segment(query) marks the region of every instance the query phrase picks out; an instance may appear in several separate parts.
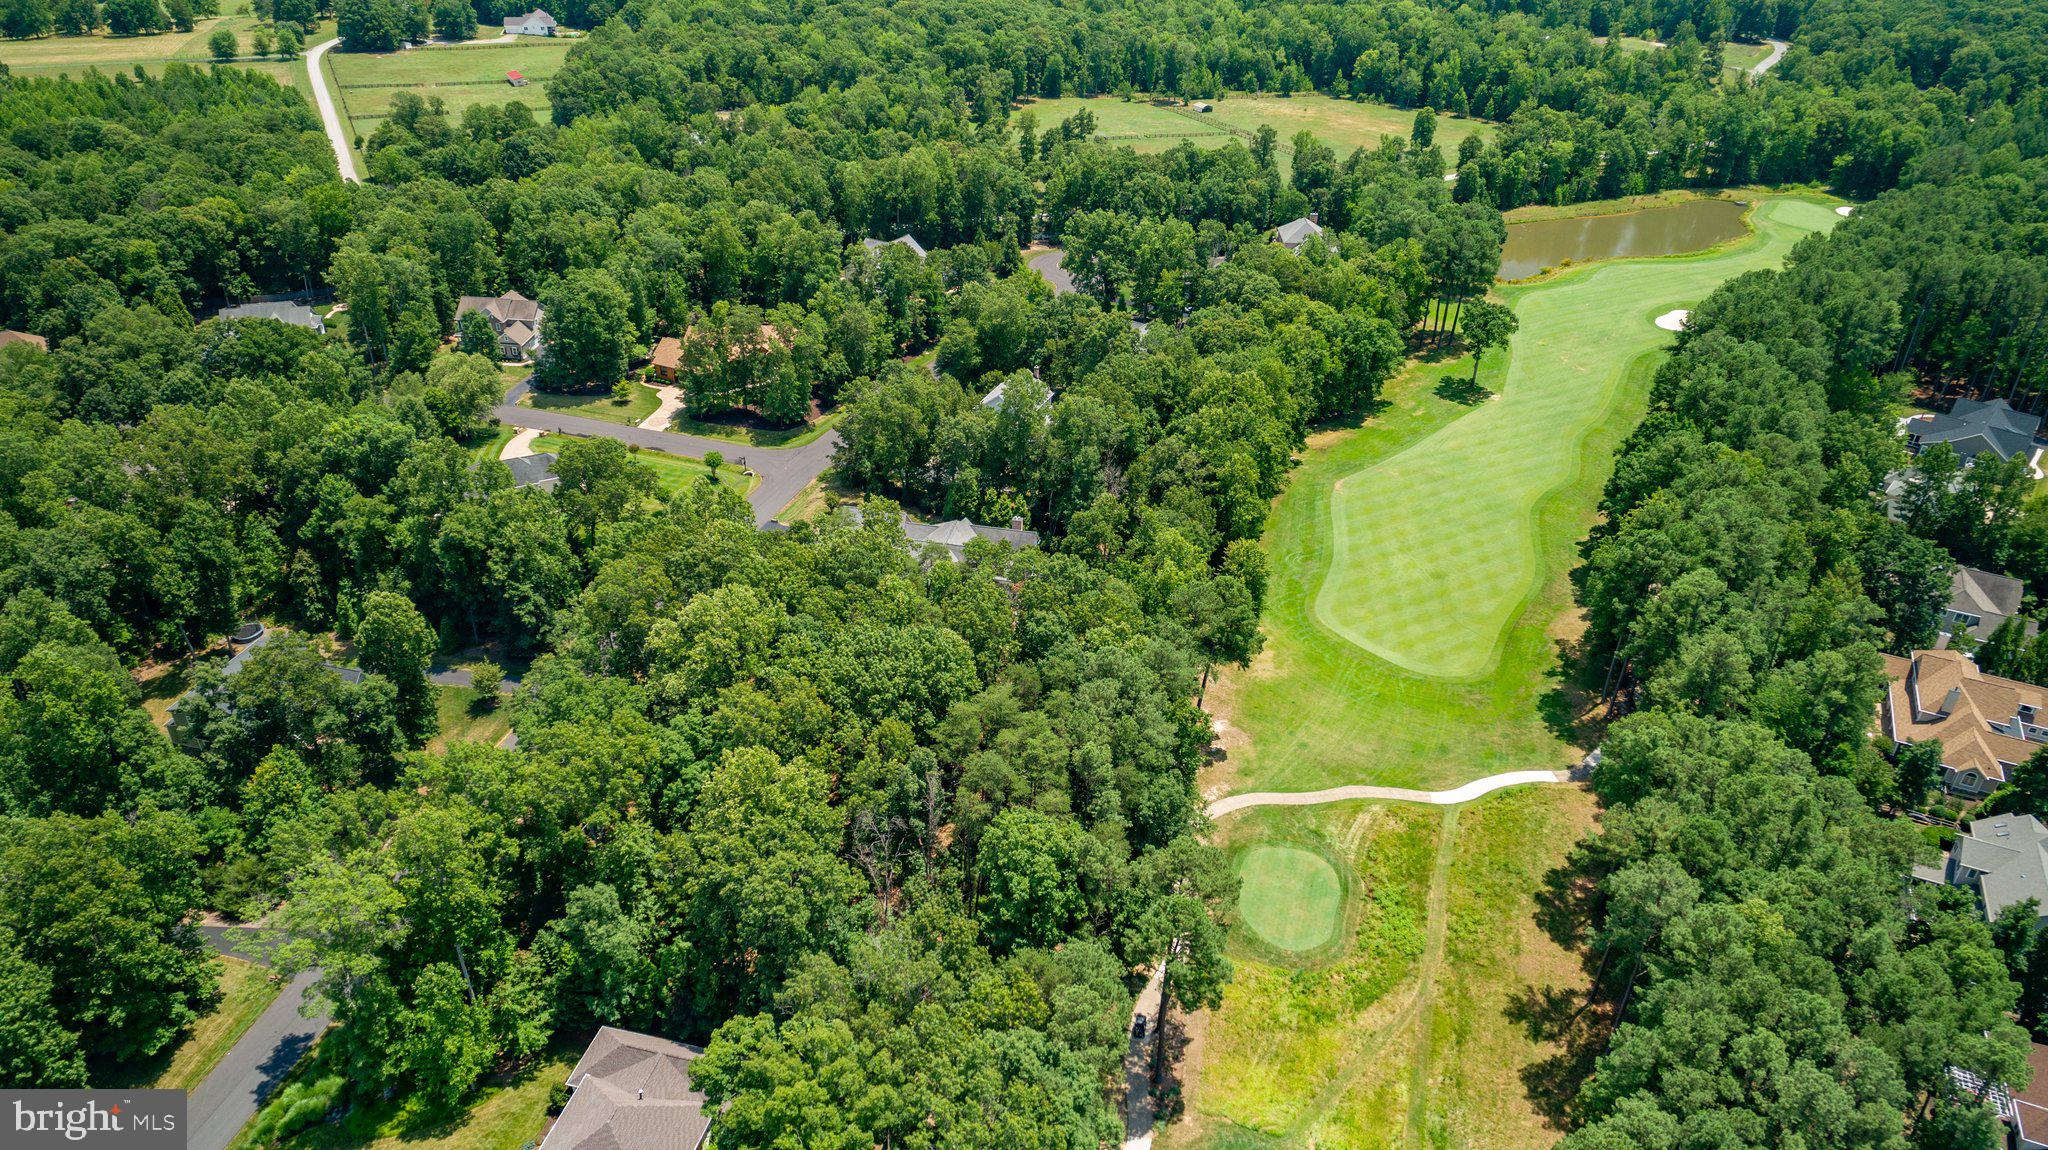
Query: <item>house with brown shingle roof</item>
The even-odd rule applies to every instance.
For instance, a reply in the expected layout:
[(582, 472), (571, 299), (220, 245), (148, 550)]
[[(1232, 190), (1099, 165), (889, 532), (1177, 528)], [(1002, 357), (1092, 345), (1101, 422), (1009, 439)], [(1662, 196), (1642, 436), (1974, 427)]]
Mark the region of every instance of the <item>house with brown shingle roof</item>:
[(679, 377), (682, 361), (682, 343), (676, 336), (664, 336), (657, 341), (650, 355), (649, 366), (651, 374), (668, 382), (674, 382)]
[(37, 334), (10, 329), (0, 330), (0, 348), (13, 344), (20, 343), (45, 351), (49, 350), (46, 338)]
[(703, 1093), (694, 1089), (689, 1068), (702, 1049), (665, 1039), (611, 1027), (601, 1027), (566, 1081), (574, 1093), (540, 1144), (540, 1150), (698, 1150), (705, 1145), (712, 1118)]
[(1879, 731), (1899, 747), (1938, 738), (1943, 746), (1943, 789), (1973, 797), (1990, 794), (2007, 781), (2010, 772), (2048, 741), (2048, 688), (1985, 674), (1963, 654), (1947, 650), (1922, 650), (1909, 659), (1888, 655), (1883, 657), (1890, 680), (1878, 714)]

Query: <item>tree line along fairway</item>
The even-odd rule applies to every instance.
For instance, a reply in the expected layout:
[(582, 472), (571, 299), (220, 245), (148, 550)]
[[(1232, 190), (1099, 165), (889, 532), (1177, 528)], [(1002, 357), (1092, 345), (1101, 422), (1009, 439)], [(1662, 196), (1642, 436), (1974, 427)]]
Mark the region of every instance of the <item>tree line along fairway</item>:
[[(1096, 138), (1142, 152), (1163, 152), (1184, 141), (1201, 148), (1220, 147), (1234, 139), (1246, 144), (1261, 125), (1271, 125), (1278, 135), (1284, 165), (1293, 135), (1307, 129), (1343, 157), (1360, 147), (1375, 148), (1387, 137), (1408, 138), (1416, 112), (1376, 102), (1333, 98), (1316, 92), (1290, 96), (1231, 94), (1209, 102), (1214, 109), (1204, 114), (1186, 106), (1171, 106), (1140, 97), (1127, 100), (1113, 96), (1036, 99), (1025, 104), (1023, 110), (1035, 114), (1041, 132), (1086, 109), (1096, 118)], [(1454, 162), (1458, 143), (1471, 134), (1490, 134), (1495, 127), (1487, 122), (1439, 115), (1436, 142)]]

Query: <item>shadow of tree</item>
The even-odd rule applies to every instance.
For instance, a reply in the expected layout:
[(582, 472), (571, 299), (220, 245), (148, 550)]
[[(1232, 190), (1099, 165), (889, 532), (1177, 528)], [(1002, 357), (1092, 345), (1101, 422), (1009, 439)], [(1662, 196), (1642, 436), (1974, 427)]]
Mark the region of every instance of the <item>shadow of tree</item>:
[(1446, 377), (1440, 381), (1434, 390), (1437, 396), (1448, 401), (1468, 406), (1479, 404), (1494, 397), (1494, 393), (1471, 379), (1460, 377)]

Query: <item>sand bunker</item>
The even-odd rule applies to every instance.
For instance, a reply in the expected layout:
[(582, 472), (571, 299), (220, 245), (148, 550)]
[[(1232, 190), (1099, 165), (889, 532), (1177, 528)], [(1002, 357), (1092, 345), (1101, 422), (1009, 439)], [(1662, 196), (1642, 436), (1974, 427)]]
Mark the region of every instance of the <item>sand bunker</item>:
[(1656, 326), (1664, 330), (1675, 332), (1682, 331), (1689, 316), (1689, 309), (1676, 309), (1659, 316), (1654, 320)]

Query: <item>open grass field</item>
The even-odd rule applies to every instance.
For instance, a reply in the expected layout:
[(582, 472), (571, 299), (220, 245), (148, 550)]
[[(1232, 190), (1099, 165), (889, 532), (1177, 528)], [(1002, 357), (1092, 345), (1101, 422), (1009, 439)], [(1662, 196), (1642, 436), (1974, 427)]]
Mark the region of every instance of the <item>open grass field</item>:
[[(1316, 92), (1285, 98), (1267, 95), (1233, 94), (1213, 101), (1214, 111), (1206, 113), (1113, 96), (1035, 100), (1024, 107), (1036, 115), (1041, 132), (1086, 108), (1096, 117), (1097, 138), (1144, 152), (1163, 152), (1186, 140), (1198, 147), (1218, 147), (1234, 139), (1247, 144), (1260, 126), (1269, 123), (1279, 135), (1283, 162), (1288, 157), (1292, 136), (1306, 128), (1343, 157), (1358, 147), (1376, 147), (1385, 136), (1408, 137), (1415, 112), (1373, 102), (1340, 100)], [(1492, 132), (1490, 123), (1439, 117), (1437, 141), (1448, 154), (1454, 154), (1458, 141), (1476, 132)]]
[(1731, 42), (1724, 45), (1723, 56), (1723, 72), (1724, 82), (1733, 82), (1769, 55), (1771, 50), (1769, 45)]
[(605, 420), (628, 425), (637, 425), (655, 411), (659, 404), (659, 395), (650, 387), (638, 382), (631, 384), (631, 399), (623, 403), (615, 401), (609, 391), (592, 393), (557, 393), (530, 391), (523, 401), (534, 408), (558, 413)]
[(121, 1081), (105, 1085), (189, 1090), (198, 1085), (279, 994), (281, 988), (273, 983), (266, 968), (233, 956), (216, 956), (221, 966), (221, 1000), (172, 1046), (146, 1062), (131, 1066)]
[(1288, 850), (1310, 842), (1341, 857), (1349, 890), (1342, 947), (1313, 966), (1281, 961), (1241, 930), (1231, 940), (1237, 973), (1220, 1009), (1196, 1017), (1181, 1072), (1187, 1114), (1160, 1134), (1161, 1150), (1245, 1150), (1280, 1146), (1343, 1150), (1396, 1147), (1516, 1150), (1550, 1146), (1563, 1134), (1547, 1116), (1556, 1109), (1545, 1085), (1559, 1051), (1527, 1023), (1530, 1002), (1568, 1001), (1588, 983), (1576, 956), (1538, 924), (1556, 925), (1535, 893), (1592, 824), (1593, 799), (1576, 787), (1516, 789), (1449, 811), (1407, 804), (1340, 803), (1320, 807), (1253, 809), (1228, 818), (1218, 832), (1240, 869), (1277, 845)]
[[(228, 6), (239, 10), (214, 19), (197, 21), (191, 32), (171, 32), (146, 36), (114, 36), (102, 33), (88, 36), (52, 36), (28, 41), (0, 40), (0, 58), (14, 74), (26, 76), (81, 75), (94, 68), (107, 73), (129, 73), (138, 65), (151, 74), (159, 74), (168, 61), (203, 64), (210, 59), (207, 41), (212, 32), (225, 26), (239, 37), (244, 53), (250, 50), (250, 35), (260, 24), (244, 4)], [(309, 84), (304, 59), (286, 60), (243, 60), (233, 66), (269, 73), (286, 85), (307, 93)], [(333, 36), (331, 19), (305, 38), (308, 45)]]
[[(547, 82), (560, 67), (575, 39), (524, 38), (516, 43), (431, 47), (388, 53), (331, 52), (325, 60), (342, 115), (350, 122), (353, 134), (367, 138), (390, 112), (394, 96), (407, 90), (425, 98), (439, 97), (451, 115), (458, 117), (470, 106), (516, 102), (529, 106), (541, 120), (548, 117)], [(526, 87), (514, 88), (505, 80), (507, 70), (518, 70), (531, 81)]]
[(1209, 782), (1235, 790), (1309, 790), (1355, 782), (1438, 789), (1509, 769), (1556, 769), (1579, 757), (1569, 743), (1576, 705), (1558, 658), (1577, 631), (1566, 576), (1611, 466), (1611, 451), (1641, 415), (1657, 352), (1669, 339), (1650, 322), (1658, 313), (1699, 300), (1726, 277), (1777, 263), (1800, 234), (1831, 226), (1837, 217), (1819, 202), (1778, 198), (1756, 212), (1758, 234), (1714, 253), (1593, 265), (1505, 290), (1523, 325), (1507, 356), (1490, 354), (1476, 404), (1455, 385), (1467, 364), (1422, 365), (1389, 387), (1380, 409), (1359, 427), (1316, 435), (1273, 513), (1264, 543), (1273, 568), (1264, 623), (1268, 647), (1248, 670), (1228, 672), (1208, 695), (1226, 757)]
[(437, 684), (431, 686), (436, 708), (436, 732), (425, 748), (429, 753), (440, 754), (457, 742), (475, 742), (494, 747), (510, 729), (510, 716), (504, 704), (487, 708), (481, 705), (483, 696), (472, 688)]
[(729, 441), (742, 446), (769, 448), (792, 448), (804, 446), (816, 440), (838, 425), (844, 414), (843, 410), (835, 410), (799, 425), (787, 428), (758, 425), (740, 418), (728, 419), (719, 418), (703, 419), (693, 417), (685, 412), (677, 414), (668, 429), (681, 433)]

